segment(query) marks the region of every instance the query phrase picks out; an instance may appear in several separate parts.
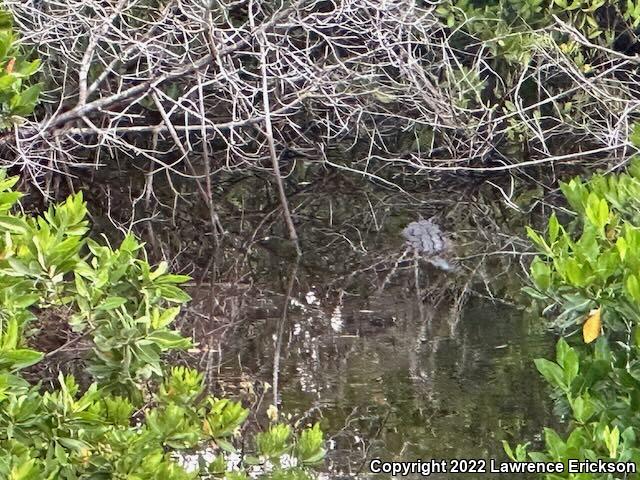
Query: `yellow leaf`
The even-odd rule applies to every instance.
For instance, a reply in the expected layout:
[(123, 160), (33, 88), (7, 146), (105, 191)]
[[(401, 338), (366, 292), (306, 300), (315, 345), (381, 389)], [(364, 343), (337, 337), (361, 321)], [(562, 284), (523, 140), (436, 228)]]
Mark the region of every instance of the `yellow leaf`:
[(583, 338), (585, 343), (590, 343), (597, 339), (600, 336), (602, 327), (601, 312), (601, 307), (590, 311), (588, 316), (586, 320), (583, 325)]
[(202, 427), (205, 434), (210, 435), (212, 434), (212, 431), (211, 426), (208, 420), (205, 419), (203, 422), (203, 426)]

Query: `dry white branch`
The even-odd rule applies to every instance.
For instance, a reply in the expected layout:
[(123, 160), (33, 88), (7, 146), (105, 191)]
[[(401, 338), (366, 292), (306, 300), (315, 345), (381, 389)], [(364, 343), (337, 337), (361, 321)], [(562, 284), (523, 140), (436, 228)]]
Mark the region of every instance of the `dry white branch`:
[[(214, 219), (216, 215), (211, 200), (215, 173), (251, 169), (273, 173), (282, 187), (293, 158), (392, 182), (379, 166), (393, 166), (418, 172), (495, 171), (587, 158), (624, 160), (630, 152), (627, 134), (639, 108), (639, 75), (630, 67), (638, 59), (603, 48), (595, 49), (600, 56), (589, 72), (583, 71), (553, 40), (551, 31), (560, 31), (594, 51), (592, 43), (560, 20), (547, 31), (537, 31), (526, 64), (514, 70), (512, 79), (500, 78), (485, 40), (461, 50), (450, 39), (465, 27), (447, 29), (434, 13), (435, 5), (420, 9), (414, 0), (289, 0), (280, 2), (213, 0), (7, 0), (25, 46), (32, 47), (43, 60), (48, 93), (35, 121), (26, 122), (13, 134), (3, 136), (5, 165), (21, 166), (35, 180), (52, 171), (67, 171), (105, 163), (114, 158), (127, 158), (131, 167), (147, 172), (148, 189), (159, 172), (194, 180)], [(517, 158), (499, 149), (507, 140), (526, 149), (527, 158)], [(504, 97), (486, 101), (497, 90)], [(567, 101), (572, 103), (572, 115), (565, 114)], [(579, 140), (585, 148), (574, 148)]]

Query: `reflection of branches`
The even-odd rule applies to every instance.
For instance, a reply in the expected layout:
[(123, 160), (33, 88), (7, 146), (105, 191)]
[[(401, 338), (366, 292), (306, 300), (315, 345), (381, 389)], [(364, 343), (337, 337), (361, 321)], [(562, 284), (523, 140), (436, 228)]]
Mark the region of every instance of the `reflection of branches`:
[(293, 288), (296, 280), (296, 276), (299, 264), (296, 262), (291, 269), (286, 295), (285, 294), (281, 318), (279, 319), (276, 338), (276, 344), (274, 349), (273, 368), (273, 373), (272, 377), (273, 383), (273, 404), (277, 409), (280, 405), (279, 388), (280, 363), (284, 329), (287, 321), (287, 313), (289, 310), (292, 297)]

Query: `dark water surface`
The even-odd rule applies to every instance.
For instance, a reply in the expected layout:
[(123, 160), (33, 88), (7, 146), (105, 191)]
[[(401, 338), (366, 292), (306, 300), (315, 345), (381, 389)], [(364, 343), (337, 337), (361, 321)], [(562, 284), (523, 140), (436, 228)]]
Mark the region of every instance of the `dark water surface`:
[[(539, 441), (543, 426), (553, 424), (547, 389), (533, 366), (533, 358), (552, 356), (553, 340), (515, 308), (478, 298), (470, 298), (458, 311), (445, 301), (437, 308), (419, 302), (413, 294), (397, 287), (372, 298), (345, 297), (341, 300), (326, 300), (312, 290), (295, 292), (288, 299), (283, 295), (273, 299), (273, 305), (287, 305), (286, 314), (267, 308), (256, 310), (252, 331), (227, 336), (219, 374), (220, 378), (238, 379), (239, 370), (274, 386), (265, 394), (264, 404), (278, 403), (281, 411), (305, 422), (320, 418), (331, 448), (328, 454), (329, 478), (390, 478), (387, 474), (376, 477), (369, 472), (369, 460), (377, 457), (387, 460), (420, 460), (461, 458), (504, 459), (502, 439), (510, 442)], [(433, 474), (428, 478), (494, 478), (496, 474), (472, 475)]]

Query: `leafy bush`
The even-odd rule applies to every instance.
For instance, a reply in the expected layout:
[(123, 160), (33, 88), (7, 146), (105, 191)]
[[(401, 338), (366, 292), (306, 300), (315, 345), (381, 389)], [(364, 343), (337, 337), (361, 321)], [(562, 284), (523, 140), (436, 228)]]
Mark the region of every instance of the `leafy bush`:
[(28, 86), (30, 78), (36, 73), (40, 66), (40, 60), (29, 61), (20, 54), (13, 30), (13, 24), (11, 14), (0, 9), (0, 130), (21, 122), (22, 118), (32, 113), (38, 100), (41, 88), (38, 84)]
[(640, 5), (631, 1), (607, 0), (554, 0), (547, 2), (540, 0), (527, 0), (523, 1), (503, 0), (476, 1), (472, 0), (446, 0), (439, 5), (436, 11), (449, 28), (460, 27), (468, 34), (485, 41), (496, 57), (512, 62), (527, 62), (530, 56), (526, 55), (526, 46), (536, 35), (535, 30), (547, 27), (554, 24), (554, 15), (578, 29), (587, 38), (598, 42), (602, 45), (612, 46), (622, 33), (633, 32), (640, 24)]
[(531, 275), (536, 288), (526, 290), (534, 297), (553, 300), (552, 305), (560, 308), (562, 312), (555, 321), (556, 325), (564, 330), (571, 328), (591, 310), (601, 308), (607, 331), (624, 336), (631, 333), (630, 328), (637, 322), (640, 298), (639, 278), (640, 266), (640, 218), (638, 209), (640, 198), (640, 161), (635, 160), (626, 173), (605, 176), (595, 175), (587, 182), (575, 179), (561, 185), (561, 189), (577, 216), (567, 231), (560, 223), (554, 213), (549, 220), (546, 238), (528, 228), (528, 234), (542, 254), (534, 259), (531, 266)]
[[(507, 452), (515, 459), (524, 460), (527, 456), (534, 460), (567, 462), (568, 459), (640, 462), (640, 441), (636, 433), (640, 427), (640, 267), (640, 161), (635, 160), (626, 172), (613, 175), (595, 175), (587, 182), (576, 178), (560, 186), (576, 218), (564, 227), (553, 214), (548, 222), (546, 236), (529, 229), (528, 233), (540, 252), (531, 265), (531, 277), (535, 286), (525, 288), (529, 294), (547, 305), (546, 313), (554, 317), (553, 324), (566, 334), (567, 341), (561, 339), (557, 344), (555, 361), (536, 359), (537, 368), (554, 390), (558, 411), (570, 418), (567, 437), (563, 439), (554, 429), (545, 429), (545, 452), (527, 452), (526, 446), (520, 445), (514, 452), (506, 445)], [(567, 474), (548, 478), (593, 478), (612, 479), (611, 474), (583, 476)], [(576, 333), (582, 333), (582, 339), (576, 339)]]
[[(0, 477), (17, 480), (38, 479), (122, 478), (135, 479), (247, 478), (249, 473), (277, 478), (310, 478), (308, 467), (323, 460), (323, 437), (318, 425), (303, 431), (297, 439), (288, 425), (274, 425), (256, 437), (256, 455), (240, 455), (234, 445), (241, 440), (239, 434), (249, 412), (238, 403), (206, 394), (202, 374), (189, 368), (175, 367), (164, 380), (161, 353), (191, 344), (170, 326), (189, 297), (179, 286), (189, 277), (171, 274), (164, 263), (153, 269), (145, 259), (143, 246), (129, 234), (116, 249), (87, 238), (86, 206), (79, 193), (37, 217), (14, 212), (21, 195), (12, 189), (17, 180), (0, 171)], [(40, 385), (29, 385), (23, 370), (43, 360), (44, 354), (36, 349), (34, 337), (46, 315), (62, 315), (70, 327), (90, 341), (92, 349), (85, 359), (92, 382), (83, 392), (73, 376), (60, 373), (56, 389), (45, 392)]]

